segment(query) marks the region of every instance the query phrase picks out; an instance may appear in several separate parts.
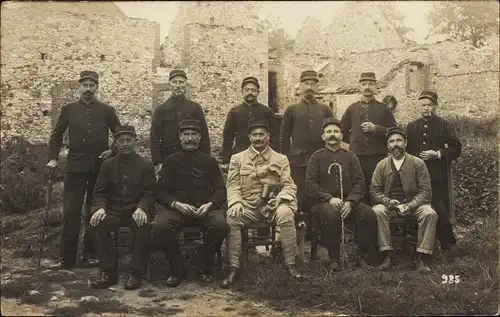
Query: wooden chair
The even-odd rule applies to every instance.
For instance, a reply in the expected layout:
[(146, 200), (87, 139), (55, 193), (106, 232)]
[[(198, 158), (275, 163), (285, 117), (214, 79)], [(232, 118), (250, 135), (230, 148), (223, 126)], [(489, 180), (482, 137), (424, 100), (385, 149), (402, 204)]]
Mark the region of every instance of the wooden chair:
[[(318, 218), (311, 215), (309, 218), (309, 223), (311, 226), (311, 245), (310, 258), (312, 262), (318, 260), (317, 252), (319, 243), (321, 239), (321, 232)], [(354, 240), (354, 236), (355, 232), (353, 226), (346, 223), (344, 228), (345, 238), (345, 242), (347, 243)]]
[(408, 250), (409, 245), (416, 245), (418, 240), (418, 224), (414, 216), (402, 216), (400, 217), (395, 217), (390, 220), (389, 223), (391, 230), (391, 239), (394, 247), (399, 246), (404, 250)]
[[(178, 240), (181, 246), (181, 251), (183, 252), (194, 249), (199, 250), (203, 248), (206, 237), (205, 233), (200, 227), (190, 226), (191, 227), (186, 227), (178, 234)], [(116, 263), (118, 266), (118, 253), (123, 253), (124, 249), (126, 249), (131, 252), (133, 237), (132, 230), (128, 227), (119, 227), (117, 231), (112, 233), (114, 245), (116, 251), (115, 258)], [(153, 260), (152, 253), (159, 250), (159, 246), (153, 244), (146, 266), (146, 279), (151, 281)], [(220, 248), (216, 253), (217, 263), (218, 266), (222, 265), (222, 252)], [(184, 233), (199, 234), (185, 238)], [(127, 236), (131, 239), (121, 239)]]
[[(242, 250), (242, 266), (244, 267), (248, 265), (249, 257), (249, 249), (256, 246), (265, 246), (267, 247), (271, 246), (273, 250), (276, 250), (277, 245), (276, 236), (276, 226), (266, 223), (255, 223), (241, 228), (241, 238), (242, 242), (241, 246)], [(270, 235), (265, 236), (261, 236), (257, 235), (252, 237), (249, 236), (249, 230), (254, 230), (261, 229), (266, 228), (270, 229)], [(276, 256), (275, 252), (271, 252), (272, 257), (274, 262)]]

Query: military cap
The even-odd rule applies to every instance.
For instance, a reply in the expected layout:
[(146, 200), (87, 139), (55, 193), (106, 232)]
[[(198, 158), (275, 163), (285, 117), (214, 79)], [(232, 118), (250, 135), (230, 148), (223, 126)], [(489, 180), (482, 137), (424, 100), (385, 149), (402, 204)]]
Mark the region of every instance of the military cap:
[(97, 72), (93, 71), (90, 71), (86, 70), (88, 71), (83, 71), (80, 73), (80, 77), (79, 82), (83, 81), (85, 79), (91, 79), (95, 81), (97, 84), (99, 81), (99, 76)]
[(169, 76), (169, 80), (176, 76), (181, 76), (185, 78), (187, 81), (187, 76), (185, 71), (183, 70), (177, 69), (173, 69), (175, 70), (170, 71)]
[(250, 132), (253, 128), (258, 127), (263, 127), (267, 129), (268, 131), (270, 130), (269, 126), (269, 122), (266, 118), (260, 117), (254, 117), (250, 119), (248, 125), (248, 131)]
[(322, 129), (324, 130), (325, 127), (331, 124), (337, 125), (340, 129), (342, 129), (342, 125), (340, 121), (340, 120), (337, 119), (332, 117), (328, 117), (323, 120)]
[(316, 82), (320, 82), (319, 81), (318, 73), (316, 71), (312, 70), (306, 70), (308, 71), (303, 71), (300, 76), (300, 82), (302, 82), (308, 80), (315, 80)]
[(436, 105), (438, 102), (438, 95), (436, 92), (424, 90), (425, 91), (422, 91), (418, 99), (422, 99), (426, 98), (432, 100)]
[(255, 84), (260, 90), (260, 87), (259, 82), (257, 78), (252, 76), (250, 76), (245, 78), (244, 78), (242, 82), (241, 87), (242, 89), (247, 83), (251, 83)]
[(134, 127), (130, 125), (122, 125), (124, 126), (119, 126), (114, 134), (113, 138), (117, 138), (119, 135), (126, 134), (132, 135), (133, 137), (137, 137), (136, 132)]
[(407, 136), (403, 129), (402, 129), (398, 127), (392, 127), (390, 128), (389, 128), (386, 134), (386, 141), (388, 140), (391, 135), (395, 134), (399, 134), (403, 136), (406, 141), (407, 137)]
[(181, 121), (179, 125), (179, 132), (181, 132), (186, 129), (192, 129), (196, 130), (201, 133), (202, 132), (201, 127), (199, 120), (195, 119), (187, 119), (182, 121)]
[(371, 72), (364, 72), (360, 74), (359, 82), (366, 81), (376, 81), (376, 78), (375, 73)]

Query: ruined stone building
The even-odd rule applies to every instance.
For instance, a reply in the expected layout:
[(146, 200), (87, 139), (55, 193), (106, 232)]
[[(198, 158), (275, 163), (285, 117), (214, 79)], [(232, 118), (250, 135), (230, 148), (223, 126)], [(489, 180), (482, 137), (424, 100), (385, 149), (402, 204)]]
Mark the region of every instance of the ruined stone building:
[(8, 137), (23, 136), (34, 142), (46, 142), (50, 133), (51, 125), (57, 118), (62, 104), (76, 100), (76, 89), (80, 71), (89, 69), (97, 71), (100, 75), (99, 99), (115, 107), (122, 121), (131, 123), (137, 126), (141, 135), (149, 134), (149, 125), (152, 100), (152, 78), (160, 62), (160, 51), (159, 24), (142, 19), (129, 18), (112, 2), (85, 3), (81, 2), (25, 2), (15, 3), (12, 7), (3, 3), (1, 13), (1, 106), (1, 123), (2, 143)]
[(319, 21), (308, 18), (303, 24), (291, 48), (285, 49), (282, 45), (272, 49), (272, 60), (277, 62), (273, 66), (277, 71), (277, 80), (284, 89), (278, 89), (281, 112), (288, 105), (298, 99), (294, 92), (301, 69), (312, 68), (321, 73), (319, 97), (326, 103), (332, 105), (339, 118), (348, 105), (360, 98), (357, 89), (359, 74), (364, 71), (374, 71), (379, 81), (379, 101), (387, 94), (393, 94), (397, 99), (399, 104), (395, 114), (399, 122), (406, 123), (420, 115), (415, 99), (423, 89), (436, 89), (440, 96), (440, 113), (444, 115), (456, 114), (487, 117), (498, 113), (499, 88), (499, 60), (498, 37), (492, 37), (490, 45), (477, 49), (466, 43), (447, 41), (439, 43), (409, 47), (403, 43), (398, 33), (385, 19), (375, 2), (347, 2), (335, 15), (330, 25), (323, 27)]
[[(166, 69), (180, 67), (186, 70), (188, 77), (188, 95), (194, 100), (200, 103), (204, 109), (210, 132), (214, 139), (212, 143), (216, 147), (220, 146), (222, 130), (227, 113), (232, 106), (242, 102), (241, 87), (241, 80), (248, 76), (254, 76), (258, 78), (261, 86), (259, 98), (260, 103), (268, 104), (268, 38), (267, 29), (258, 18), (259, 6), (256, 2), (196, 2), (182, 2), (176, 19), (169, 29), (169, 34), (163, 46)], [(160, 90), (169, 90), (167, 85), (157, 84), (155, 90), (158, 103), (164, 100), (165, 96)]]

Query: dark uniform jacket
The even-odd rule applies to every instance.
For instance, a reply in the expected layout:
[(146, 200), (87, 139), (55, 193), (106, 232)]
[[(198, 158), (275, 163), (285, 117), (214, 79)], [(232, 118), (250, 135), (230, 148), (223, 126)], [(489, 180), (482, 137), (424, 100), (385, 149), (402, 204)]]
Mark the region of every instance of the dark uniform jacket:
[(226, 199), (226, 195), (225, 184), (219, 167), (216, 159), (205, 153), (199, 150), (193, 151), (187, 151), (183, 150), (167, 157), (163, 163), (162, 168), (159, 173), (159, 177), (156, 196), (157, 202), (167, 208), (171, 208), (173, 202), (178, 201), (178, 202), (190, 204), (197, 208), (202, 205), (209, 202), (213, 203), (212, 209), (219, 209), (224, 203)]
[(248, 123), (251, 117), (262, 117), (268, 119), (269, 123), (271, 136), (270, 141), (270, 145), (274, 150), (279, 152), (279, 125), (273, 112), (269, 107), (257, 102), (251, 105), (244, 103), (238, 105), (230, 109), (228, 113), (223, 132), (223, 140), (221, 154), (223, 163), (229, 163), (231, 155), (236, 154), (245, 150), (250, 146), (250, 141), (248, 135)]
[(64, 132), (68, 129), (69, 139), (69, 152), (67, 158), (67, 164), (66, 171), (71, 172), (87, 172), (91, 171), (97, 173), (101, 163), (98, 158), (101, 153), (109, 148), (109, 129), (114, 133), (121, 124), (113, 107), (94, 99), (94, 101), (88, 105), (79, 100), (63, 106), (55, 127), (52, 132), (49, 142), (49, 160), (58, 158), (62, 144)]
[[(406, 133), (408, 138), (408, 142), (406, 150), (410, 154), (418, 157), (422, 151), (431, 150), (440, 151), (441, 155), (441, 159), (431, 160), (425, 161), (427, 167), (430, 175), (431, 181), (440, 181), (447, 180), (448, 174), (448, 161), (456, 160), (461, 155), (462, 145), (455, 132), (455, 130), (449, 121), (437, 116), (432, 116), (427, 122), (421, 118), (409, 123), (406, 129)], [(449, 144), (446, 150), (444, 143)]]
[(281, 153), (288, 156), (291, 167), (305, 167), (311, 154), (324, 146), (324, 142), (321, 137), (322, 135), (322, 125), (324, 118), (333, 117), (333, 112), (328, 106), (317, 101), (313, 100), (310, 104), (303, 99), (299, 103), (289, 106), (285, 111), (280, 133)]
[(365, 180), (360, 163), (356, 155), (348, 150), (342, 149), (335, 151), (325, 148), (323, 148), (312, 154), (308, 163), (306, 173), (306, 187), (311, 204), (326, 203), (333, 197), (341, 198), (339, 172), (338, 166), (331, 166), (331, 174), (328, 174), (328, 170), (331, 164), (336, 163), (340, 164), (342, 168), (342, 180), (344, 199), (355, 204), (359, 203), (364, 197), (366, 190)]
[[(368, 103), (361, 101), (351, 104), (346, 110), (341, 119), (343, 137), (343, 141), (350, 144), (349, 150), (358, 155), (378, 155), (388, 153), (385, 134), (388, 128), (396, 126), (396, 122), (392, 112), (386, 105), (374, 99)], [(375, 133), (367, 133), (363, 132), (360, 125), (367, 121), (375, 124)]]
[(155, 172), (152, 162), (142, 157), (136, 153), (128, 155), (119, 154), (116, 156), (105, 160), (100, 170), (94, 190), (91, 212), (93, 213), (103, 207), (107, 213), (118, 216), (130, 217), (137, 208), (142, 208), (147, 214), (151, 215), (154, 205), (154, 189), (156, 181)]
[(178, 130), (180, 122), (186, 119), (198, 119), (202, 130), (200, 144), (200, 150), (210, 155), (210, 142), (208, 128), (203, 110), (199, 104), (184, 97), (176, 98), (172, 96), (156, 108), (153, 114), (150, 135), (150, 143), (152, 160), (155, 165), (164, 161), (167, 156), (174, 153), (182, 150)]

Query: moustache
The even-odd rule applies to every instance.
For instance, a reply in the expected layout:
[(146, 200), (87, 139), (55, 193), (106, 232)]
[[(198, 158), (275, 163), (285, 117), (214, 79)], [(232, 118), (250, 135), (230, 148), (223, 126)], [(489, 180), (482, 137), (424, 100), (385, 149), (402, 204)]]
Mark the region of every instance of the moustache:
[(330, 140), (335, 141), (333, 140), (337, 141), (340, 139), (334, 136), (331, 136), (327, 139)]
[(401, 150), (404, 148), (402, 147), (395, 145), (397, 146), (393, 146), (390, 150), (392, 151), (393, 150)]
[(312, 89), (308, 89), (304, 92), (309, 93), (314, 93), (314, 90)]
[(372, 92), (372, 90), (367, 88), (367, 89), (364, 90), (364, 92)]

